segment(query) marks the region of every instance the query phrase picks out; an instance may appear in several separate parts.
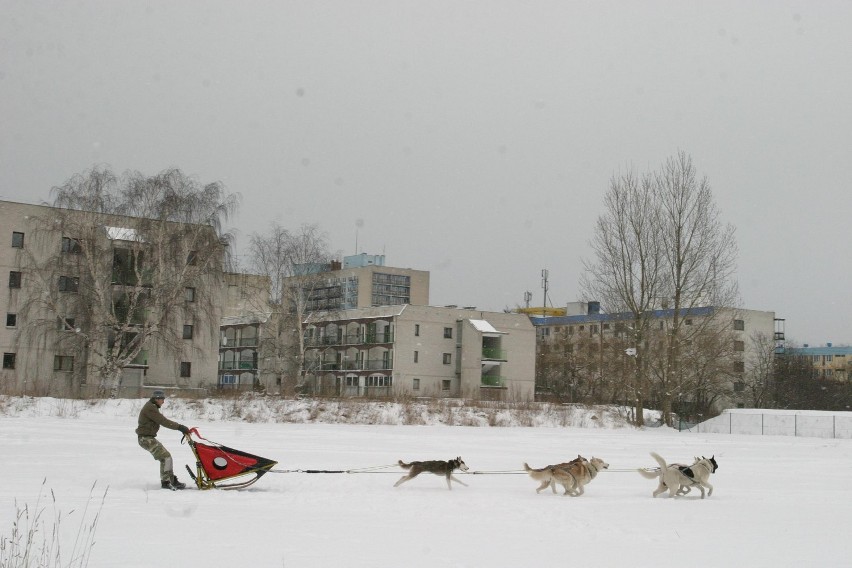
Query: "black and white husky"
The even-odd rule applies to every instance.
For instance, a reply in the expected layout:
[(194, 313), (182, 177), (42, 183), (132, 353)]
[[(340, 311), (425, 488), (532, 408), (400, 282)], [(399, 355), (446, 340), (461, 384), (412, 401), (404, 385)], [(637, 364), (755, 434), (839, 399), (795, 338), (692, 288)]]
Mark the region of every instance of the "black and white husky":
[(692, 487), (698, 487), (701, 493), (701, 498), (705, 498), (705, 488), (709, 489), (706, 495), (711, 496), (714, 488), (709, 482), (709, 476), (718, 469), (718, 464), (715, 460), (715, 456), (695, 458), (695, 462), (689, 466), (681, 464), (667, 464), (663, 458), (652, 451), (651, 456), (658, 462), (659, 468), (638, 470), (641, 475), (649, 479), (659, 479), (658, 487), (653, 493), (653, 498), (666, 491), (673, 497), (687, 494)]
[(404, 469), (409, 470), (409, 474), (403, 476), (395, 483), (394, 488), (405, 482), (410, 480), (422, 473), (430, 473), (445, 476), (447, 483), (448, 489), (452, 490), (451, 481), (454, 481), (462, 485), (468, 486), (451, 474), (457, 469), (461, 471), (468, 471), (469, 469), (460, 456), (457, 458), (445, 461), (441, 460), (421, 461), (414, 461), (410, 463), (405, 463), (399, 459), (399, 466)]

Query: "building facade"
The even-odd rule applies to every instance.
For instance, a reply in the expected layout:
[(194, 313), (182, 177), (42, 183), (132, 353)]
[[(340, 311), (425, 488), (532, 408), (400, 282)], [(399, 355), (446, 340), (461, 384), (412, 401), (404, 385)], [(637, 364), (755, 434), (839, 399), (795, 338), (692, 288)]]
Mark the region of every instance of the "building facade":
[(303, 372), (303, 388), (308, 392), (354, 396), (396, 396), (457, 397), (493, 400), (532, 400), (534, 392), (535, 356), (535, 331), (527, 316), (456, 308), (407, 305), (397, 305), (311, 314), (304, 323), (305, 361)]
[(806, 357), (810, 360), (814, 368), (815, 376), (840, 381), (848, 381), (852, 376), (852, 346), (834, 346), (831, 342), (823, 346), (816, 347), (805, 344), (801, 347), (789, 349), (789, 354)]
[[(574, 400), (590, 393), (611, 398), (605, 402), (629, 403), (634, 398), (631, 389), (636, 388), (631, 382), (639, 358), (644, 356), (647, 376), (661, 376), (662, 343), (671, 329), (675, 313), (670, 309), (658, 309), (651, 314), (642, 338), (638, 341), (633, 328), (633, 315), (628, 313), (602, 313), (598, 302), (575, 302), (567, 305), (564, 316), (539, 316), (530, 318), (536, 330), (538, 359), (537, 386), (541, 395), (554, 394)], [(760, 366), (768, 351), (772, 353), (783, 340), (783, 332), (779, 333), (774, 312), (741, 309), (698, 307), (680, 311), (679, 318), (683, 340), (679, 350), (682, 374), (686, 368), (696, 375), (688, 381), (689, 387), (679, 384), (664, 384), (666, 391), (684, 390), (677, 401), (683, 409), (693, 406), (695, 394), (703, 384), (712, 385), (713, 408), (740, 407), (746, 405), (745, 390), (747, 374)], [(655, 404), (654, 387), (644, 393), (648, 404)], [(655, 357), (661, 365), (654, 370), (648, 360)]]
[(337, 262), (326, 265), (305, 267), (304, 272), (312, 274), (306, 307), (306, 312), (319, 311), (343, 310), (378, 306), (411, 304), (416, 305), (427, 305), (429, 301), (429, 271), (424, 271), (386, 266), (384, 255), (359, 254), (345, 257), (342, 263)]
[[(115, 396), (144, 396), (155, 388), (201, 389), (218, 381), (216, 357), (223, 300), (221, 283), (223, 248), (209, 227), (198, 226), (195, 234), (221, 248), (210, 251), (219, 259), (193, 281), (182, 281), (169, 291), (172, 297), (169, 313), (156, 315), (144, 301), (158, 270), (142, 259), (153, 244), (141, 231), (142, 219), (41, 206), (0, 201), (0, 225), (6, 232), (0, 236), (0, 272), (3, 288), (0, 298), (0, 310), (6, 322), (0, 330), (0, 347), (3, 353), (3, 366), (0, 370), (0, 390), (12, 393), (63, 396), (90, 396), (103, 390), (102, 371), (115, 347), (132, 345), (143, 326), (156, 319), (167, 326), (158, 337), (146, 342), (133, 360), (121, 366)], [(170, 243), (173, 248), (189, 247), (183, 259), (190, 273), (198, 258), (192, 242)], [(92, 304), (111, 311), (115, 318), (94, 318)], [(121, 313), (131, 313), (131, 328), (115, 325)], [(102, 255), (95, 257), (85, 253), (96, 244)]]

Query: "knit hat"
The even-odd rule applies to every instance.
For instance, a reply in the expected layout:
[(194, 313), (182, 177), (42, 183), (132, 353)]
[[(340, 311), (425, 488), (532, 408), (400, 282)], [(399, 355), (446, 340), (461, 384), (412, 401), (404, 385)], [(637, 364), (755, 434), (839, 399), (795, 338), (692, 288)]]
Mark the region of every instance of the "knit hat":
[(151, 398), (156, 399), (163, 399), (165, 398), (165, 394), (163, 390), (157, 389), (152, 394)]

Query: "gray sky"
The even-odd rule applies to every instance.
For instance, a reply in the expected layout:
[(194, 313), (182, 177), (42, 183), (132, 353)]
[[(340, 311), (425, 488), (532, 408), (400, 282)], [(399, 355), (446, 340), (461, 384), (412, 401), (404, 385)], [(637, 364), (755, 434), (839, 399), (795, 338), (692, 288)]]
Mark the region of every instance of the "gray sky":
[(431, 304), (474, 305), (490, 311), (523, 304), (525, 290), (541, 305), (540, 270), (550, 270), (550, 302), (557, 306), (578, 299), (581, 265), (612, 174), (626, 169), (653, 170), (680, 149), (690, 153), (699, 172), (708, 177), (725, 220), (735, 225), (740, 250), (738, 275), (744, 307), (773, 311), (786, 321), (787, 337), (801, 343), (852, 343), (851, 234), (852, 222), (852, 1), (627, 1), (601, 2), (480, 0), (237, 2), (173, 0), (160, 2), (0, 0), (0, 197), (33, 203), (48, 199), (50, 188), (97, 163), (152, 174), (174, 165), (203, 182), (219, 180), (244, 197), (240, 215), (232, 222), (243, 250), (252, 232), (266, 230), (273, 221), (295, 230), (301, 223), (319, 223), (335, 249), (350, 255), (357, 251), (386, 255), (387, 264), (431, 271)]

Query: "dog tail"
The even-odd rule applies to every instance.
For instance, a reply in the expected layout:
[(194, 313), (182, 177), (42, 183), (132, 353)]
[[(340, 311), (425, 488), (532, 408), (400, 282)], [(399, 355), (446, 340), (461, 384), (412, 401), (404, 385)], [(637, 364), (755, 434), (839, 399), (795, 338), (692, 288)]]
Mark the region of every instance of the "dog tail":
[(534, 470), (525, 462), (523, 465), (524, 465), (524, 467), (525, 471), (530, 472)]
[(665, 470), (667, 467), (667, 465), (664, 459), (658, 454), (654, 452), (649, 453), (658, 463), (661, 470)]
[(655, 479), (660, 476), (662, 469), (651, 470), (641, 468), (636, 470), (644, 477), (648, 479)]
[(648, 468), (636, 470), (644, 477), (648, 479), (654, 479), (661, 476), (663, 471), (667, 468), (667, 464), (663, 458), (657, 454), (651, 451), (651, 456), (658, 462), (659, 466), (659, 470), (647, 469)]
[(398, 465), (404, 469), (410, 469), (412, 465), (412, 464), (409, 463), (409, 464), (404, 463), (402, 460), (398, 460)]

